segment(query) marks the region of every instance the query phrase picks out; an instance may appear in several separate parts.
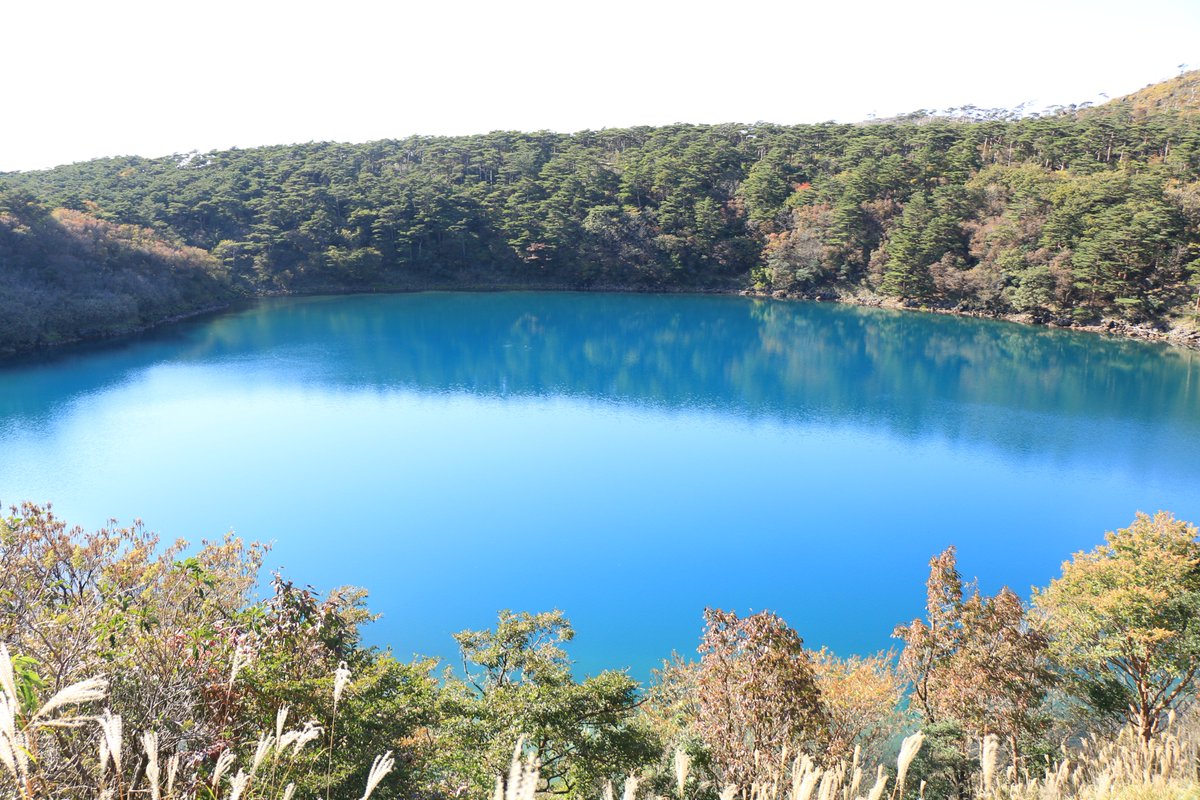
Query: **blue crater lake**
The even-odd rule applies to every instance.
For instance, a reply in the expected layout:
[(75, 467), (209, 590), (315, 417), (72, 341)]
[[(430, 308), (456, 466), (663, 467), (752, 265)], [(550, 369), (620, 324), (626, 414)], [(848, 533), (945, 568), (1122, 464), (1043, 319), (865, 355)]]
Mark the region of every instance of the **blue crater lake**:
[(303, 584), (364, 586), (380, 619), (368, 628), (368, 640), (397, 652), (454, 657), (453, 631), (492, 625), (497, 609), (564, 609), (579, 633), (570, 650), (583, 673), (616, 666), (643, 678), (671, 651), (694, 654), (705, 606), (779, 612), (813, 646), (862, 653), (890, 647), (892, 626), (921, 614), (928, 558), (948, 545), (958, 545), (961, 570), (990, 593), (1007, 583), (1024, 595), (1057, 574), (1061, 562), (1145, 509), (1200, 521), (1200, 353), (995, 322), (869, 309), (727, 297), (520, 293), (426, 294), (278, 299), (116, 345), (75, 350), (0, 367), (0, 500), (52, 501), (60, 517), (87, 527), (139, 518), (166, 538), (216, 538), (227, 532), (275, 543), (267, 562)]

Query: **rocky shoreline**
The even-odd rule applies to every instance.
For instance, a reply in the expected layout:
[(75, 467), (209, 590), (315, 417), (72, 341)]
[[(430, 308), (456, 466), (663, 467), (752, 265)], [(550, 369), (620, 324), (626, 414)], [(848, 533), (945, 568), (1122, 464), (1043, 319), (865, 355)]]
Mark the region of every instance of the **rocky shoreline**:
[(1164, 344), (1196, 350), (1200, 350), (1200, 314), (1192, 322), (1159, 327), (1149, 323), (1133, 323), (1127, 320), (1104, 318), (1095, 323), (1079, 324), (1068, 316), (1038, 315), (1027, 313), (1000, 313), (973, 308), (928, 306), (909, 303), (894, 298), (867, 293), (817, 293), (767, 292), (752, 290), (743, 290), (737, 293), (743, 296), (788, 300), (803, 300), (928, 313), (998, 320), (1039, 327), (1082, 332)]

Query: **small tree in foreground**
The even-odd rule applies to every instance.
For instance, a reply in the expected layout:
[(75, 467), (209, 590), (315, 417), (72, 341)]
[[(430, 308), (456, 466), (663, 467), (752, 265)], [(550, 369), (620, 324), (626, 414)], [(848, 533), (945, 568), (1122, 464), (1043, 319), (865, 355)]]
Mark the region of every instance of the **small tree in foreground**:
[(883, 652), (864, 657), (852, 656), (842, 659), (823, 647), (812, 655), (812, 663), (827, 722), (827, 734), (824, 753), (827, 760), (851, 759), (857, 746), (861, 749), (862, 761), (881, 760), (883, 747), (899, 733), (909, 719), (900, 709), (904, 699), (905, 684), (894, 666), (894, 654)]
[(606, 780), (615, 780), (651, 762), (658, 752), (654, 737), (636, 721), (635, 712), (640, 702), (637, 683), (623, 671), (610, 670), (578, 681), (572, 673), (572, 665), (561, 645), (574, 638), (573, 628), (560, 610), (535, 614), (501, 611), (495, 630), (465, 630), (455, 635), (462, 653), (464, 679), (448, 675), (443, 695), (440, 728), (443, 790), (479, 798), (490, 794), (496, 775), (506, 773), (517, 741), (536, 755), (540, 769), (539, 793), (594, 797)]
[(1063, 564), (1061, 577), (1033, 595), (1040, 627), (1052, 637), (1051, 650), (1057, 661), (1074, 675), (1081, 695), (1097, 712), (1122, 715), (1148, 741), (1163, 728), (1168, 712), (1194, 697), (1200, 672), (1200, 549), (1196, 527), (1160, 511), (1152, 517), (1140, 512), (1129, 527), (1105, 534), (1106, 543)]
[(945, 792), (962, 797), (968, 792), (977, 752), (983, 739), (992, 734), (1006, 743), (1013, 764), (1019, 764), (1046, 728), (1045, 699), (1053, 681), (1045, 635), (1028, 624), (1023, 603), (1008, 587), (990, 597), (981, 594), (975, 584), (965, 584), (956, 567), (955, 549), (950, 547), (931, 560), (927, 588), (927, 617), (896, 628), (893, 635), (905, 642), (899, 662), (900, 673), (912, 683), (914, 705), (923, 717), (923, 727), (932, 739), (920, 766), (935, 795)]
[(812, 663), (799, 635), (775, 614), (763, 611), (744, 618), (718, 609), (705, 610), (706, 626), (700, 649), (701, 659), (697, 680), (699, 731), (709, 748), (723, 784), (749, 785), (756, 771), (756, 755), (776, 760), (785, 750), (817, 750), (825, 735), (826, 717)]

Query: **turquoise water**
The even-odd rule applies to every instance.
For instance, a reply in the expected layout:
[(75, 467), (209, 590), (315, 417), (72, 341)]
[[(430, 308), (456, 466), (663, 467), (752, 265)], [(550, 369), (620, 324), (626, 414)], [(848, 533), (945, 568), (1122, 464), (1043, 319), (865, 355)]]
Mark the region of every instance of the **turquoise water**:
[(349, 583), (366, 587), (382, 619), (370, 627), (369, 641), (409, 654), (454, 655), (453, 630), (490, 625), (498, 609), (564, 609), (579, 631), (571, 650), (582, 672), (626, 666), (640, 679), (673, 650), (694, 653), (705, 606), (780, 612), (811, 645), (861, 653), (889, 647), (892, 627), (921, 613), (928, 558), (949, 544), (958, 545), (961, 569), (988, 590), (1046, 584), (1072, 552), (1098, 544), (1104, 531), (1129, 524), (1135, 511), (1165, 509), (1200, 523), (1200, 353), (985, 321), (825, 305), (700, 296), (433, 293), (279, 300), (118, 345), (80, 350), (0, 368), (0, 501), (52, 501), (60, 516), (87, 526), (139, 517), (165, 537), (215, 538), (232, 529), (244, 537), (275, 542), (267, 564), (322, 589)]

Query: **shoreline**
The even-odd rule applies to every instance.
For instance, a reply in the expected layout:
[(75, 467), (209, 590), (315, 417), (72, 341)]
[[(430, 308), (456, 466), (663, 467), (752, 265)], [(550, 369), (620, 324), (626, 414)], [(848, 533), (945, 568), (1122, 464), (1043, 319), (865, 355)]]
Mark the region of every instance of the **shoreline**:
[(81, 336), (20, 349), (0, 349), (0, 367), (28, 358), (61, 353), (73, 347), (119, 342), (174, 324), (251, 305), (261, 299), (370, 294), (402, 294), (424, 292), (518, 292), (525, 291), (644, 294), (686, 294), (735, 296), (783, 301), (805, 301), (1003, 321), (1044, 329), (1095, 334), (1107, 337), (1154, 343), (1200, 351), (1200, 314), (1192, 327), (1176, 325), (1167, 329), (1108, 318), (1086, 325), (1078, 324), (1066, 317), (1040, 319), (1029, 313), (998, 313), (976, 309), (917, 305), (895, 298), (866, 293), (832, 291), (812, 293), (758, 290), (742, 287), (643, 288), (624, 286), (596, 285), (585, 287), (556, 284), (525, 283), (499, 284), (487, 283), (404, 285), (377, 287), (315, 287), (302, 291), (265, 291), (169, 316), (160, 320), (120, 330)]
[(744, 296), (768, 299), (826, 302), (863, 307), (885, 308), (893, 310), (1002, 321), (1043, 329), (1094, 334), (1114, 338), (1149, 342), (1200, 351), (1200, 314), (1192, 328), (1177, 325), (1164, 330), (1149, 324), (1137, 324), (1118, 319), (1102, 318), (1096, 323), (1080, 325), (1064, 317), (1040, 319), (1029, 313), (997, 313), (984, 310), (916, 305), (894, 298), (871, 294), (844, 294), (840, 293), (816, 294), (759, 291), (748, 288), (737, 293)]

